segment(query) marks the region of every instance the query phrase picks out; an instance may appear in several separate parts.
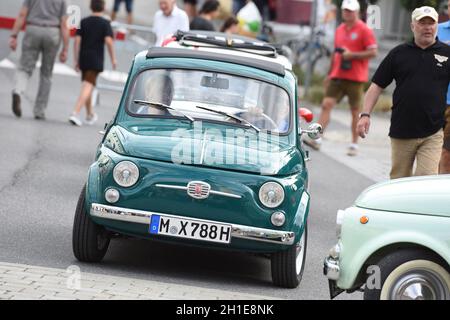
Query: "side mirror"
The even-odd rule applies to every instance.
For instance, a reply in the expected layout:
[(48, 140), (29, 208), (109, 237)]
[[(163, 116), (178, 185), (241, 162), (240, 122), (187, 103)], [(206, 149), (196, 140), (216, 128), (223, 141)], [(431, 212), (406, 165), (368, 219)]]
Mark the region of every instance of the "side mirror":
[(313, 121), (314, 117), (313, 113), (308, 109), (306, 108), (300, 108), (298, 114), (299, 112), (299, 116), (303, 118), (307, 123), (311, 123)]
[(307, 130), (303, 130), (302, 129), (301, 134), (307, 133), (310, 139), (315, 140), (319, 139), (323, 131), (323, 129), (321, 125), (317, 123), (310, 125), (309, 129)]

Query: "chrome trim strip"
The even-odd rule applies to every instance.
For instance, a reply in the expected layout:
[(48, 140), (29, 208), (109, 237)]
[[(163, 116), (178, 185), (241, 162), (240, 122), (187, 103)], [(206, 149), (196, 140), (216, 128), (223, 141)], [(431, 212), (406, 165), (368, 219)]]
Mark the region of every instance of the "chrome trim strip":
[[(237, 199), (241, 199), (243, 197), (242, 196), (230, 193), (223, 192), (212, 190), (210, 190), (209, 193), (212, 194), (220, 196), (228, 197)], [(188, 187), (173, 185), (159, 184), (154, 185), (159, 188), (162, 188), (180, 190), (187, 191), (188, 189)]]
[(157, 184), (155, 186), (159, 188), (173, 189), (178, 190), (182, 190), (187, 191), (188, 189), (187, 185), (186, 187), (174, 185)]
[[(154, 214), (181, 219), (195, 220), (195, 221), (207, 223), (215, 223), (226, 224), (226, 223), (208, 220), (191, 218), (191, 217), (178, 216), (162, 213), (129, 209), (93, 203), (90, 212), (92, 216), (100, 218), (128, 222), (144, 224), (150, 224), (151, 216)], [(231, 224), (231, 237), (263, 242), (285, 245), (293, 245), (295, 240), (295, 232), (272, 230), (267, 229)]]
[(242, 197), (242, 196), (229, 193), (217, 191), (211, 190), (210, 191), (209, 193), (211, 194), (227, 197), (239, 199), (243, 198)]

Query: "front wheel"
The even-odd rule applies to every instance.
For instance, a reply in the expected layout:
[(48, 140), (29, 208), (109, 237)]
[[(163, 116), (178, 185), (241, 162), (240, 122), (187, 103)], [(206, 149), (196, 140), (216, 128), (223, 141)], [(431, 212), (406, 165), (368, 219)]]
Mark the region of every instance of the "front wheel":
[(392, 253), (381, 259), (377, 266), (380, 268), (380, 288), (370, 288), (367, 283), (363, 294), (365, 300), (450, 300), (450, 275), (437, 258), (426, 251), (415, 249), (411, 249)]
[(288, 250), (275, 253), (271, 255), (271, 262), (272, 280), (274, 284), (280, 287), (293, 289), (298, 287), (301, 281), (305, 265), (307, 245), (307, 225), (305, 228), (299, 243)]
[(94, 223), (86, 212), (85, 203), (85, 197), (86, 187), (85, 185), (79, 197), (76, 210), (73, 228), (73, 236), (72, 240), (74, 256), (81, 262), (100, 262), (104, 257), (107, 251), (110, 242), (110, 238), (107, 231), (102, 227)]

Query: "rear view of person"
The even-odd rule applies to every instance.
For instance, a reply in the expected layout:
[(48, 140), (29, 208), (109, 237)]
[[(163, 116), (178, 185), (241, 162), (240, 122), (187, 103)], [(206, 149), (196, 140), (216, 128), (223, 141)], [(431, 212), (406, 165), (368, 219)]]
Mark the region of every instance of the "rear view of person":
[(58, 51), (62, 39), (63, 47), (59, 55), (59, 59), (62, 63), (66, 62), (69, 39), (69, 31), (67, 25), (67, 16), (66, 12), (67, 8), (65, 0), (48, 0), (44, 1), (34, 0), (25, 0), (12, 30), (9, 42), (10, 49), (15, 51), (17, 47), (17, 38), (20, 31), (25, 24), (27, 26), (24, 38), (22, 44), (22, 51), (19, 64), (16, 75), (15, 85), (12, 95), (12, 109), (15, 116), (20, 118), (22, 115), (21, 100), (40, 55), (41, 55), (41, 62), (39, 87), (34, 106), (34, 116), (36, 120), (44, 120), (51, 89), (53, 69)]
[(99, 73), (103, 71), (104, 63), (104, 46), (107, 46), (113, 68), (115, 69), (116, 65), (116, 60), (113, 45), (113, 32), (109, 21), (102, 17), (105, 4), (104, 0), (91, 0), (91, 5), (92, 15), (82, 20), (76, 36), (74, 49), (75, 69), (82, 72), (82, 88), (77, 102), (73, 112), (68, 121), (76, 126), (80, 126), (84, 123), (78, 118), (82, 108), (86, 105), (86, 119), (85, 123), (91, 125), (95, 123), (98, 118), (92, 107), (91, 101), (91, 97)]
[(114, 0), (114, 4), (112, 14), (110, 19), (114, 21), (116, 19), (117, 13), (119, 10), (120, 5), (123, 1), (125, 4), (125, 5), (127, 13), (127, 22), (128, 24), (132, 24), (133, 22), (133, 13), (132, 15), (133, 9), (133, 0)]
[(194, 17), (190, 24), (190, 30), (196, 30), (215, 31), (214, 24), (210, 21), (218, 17), (220, 4), (218, 0), (207, 0), (203, 5), (199, 13), (199, 16)]
[(232, 16), (231, 16), (224, 22), (220, 30), (220, 32), (223, 32), (229, 34), (238, 34), (239, 32), (239, 22), (236, 17)]

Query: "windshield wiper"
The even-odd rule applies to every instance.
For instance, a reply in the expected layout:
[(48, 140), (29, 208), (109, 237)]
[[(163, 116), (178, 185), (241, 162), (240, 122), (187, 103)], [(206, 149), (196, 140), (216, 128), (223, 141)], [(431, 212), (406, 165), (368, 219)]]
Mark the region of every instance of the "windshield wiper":
[(212, 109), (205, 107), (200, 106), (196, 106), (196, 108), (208, 111), (219, 114), (227, 116), (241, 123), (243, 123), (257, 131), (259, 133), (261, 130), (250, 122), (240, 117), (233, 114), (218, 110)]
[(181, 111), (173, 107), (166, 105), (162, 103), (151, 101), (138, 100), (134, 100), (133, 102), (140, 105), (151, 106), (158, 107), (156, 108), (161, 108), (167, 110), (172, 110), (178, 113), (192, 122), (196, 121), (195, 120), (195, 119), (187, 115)]

